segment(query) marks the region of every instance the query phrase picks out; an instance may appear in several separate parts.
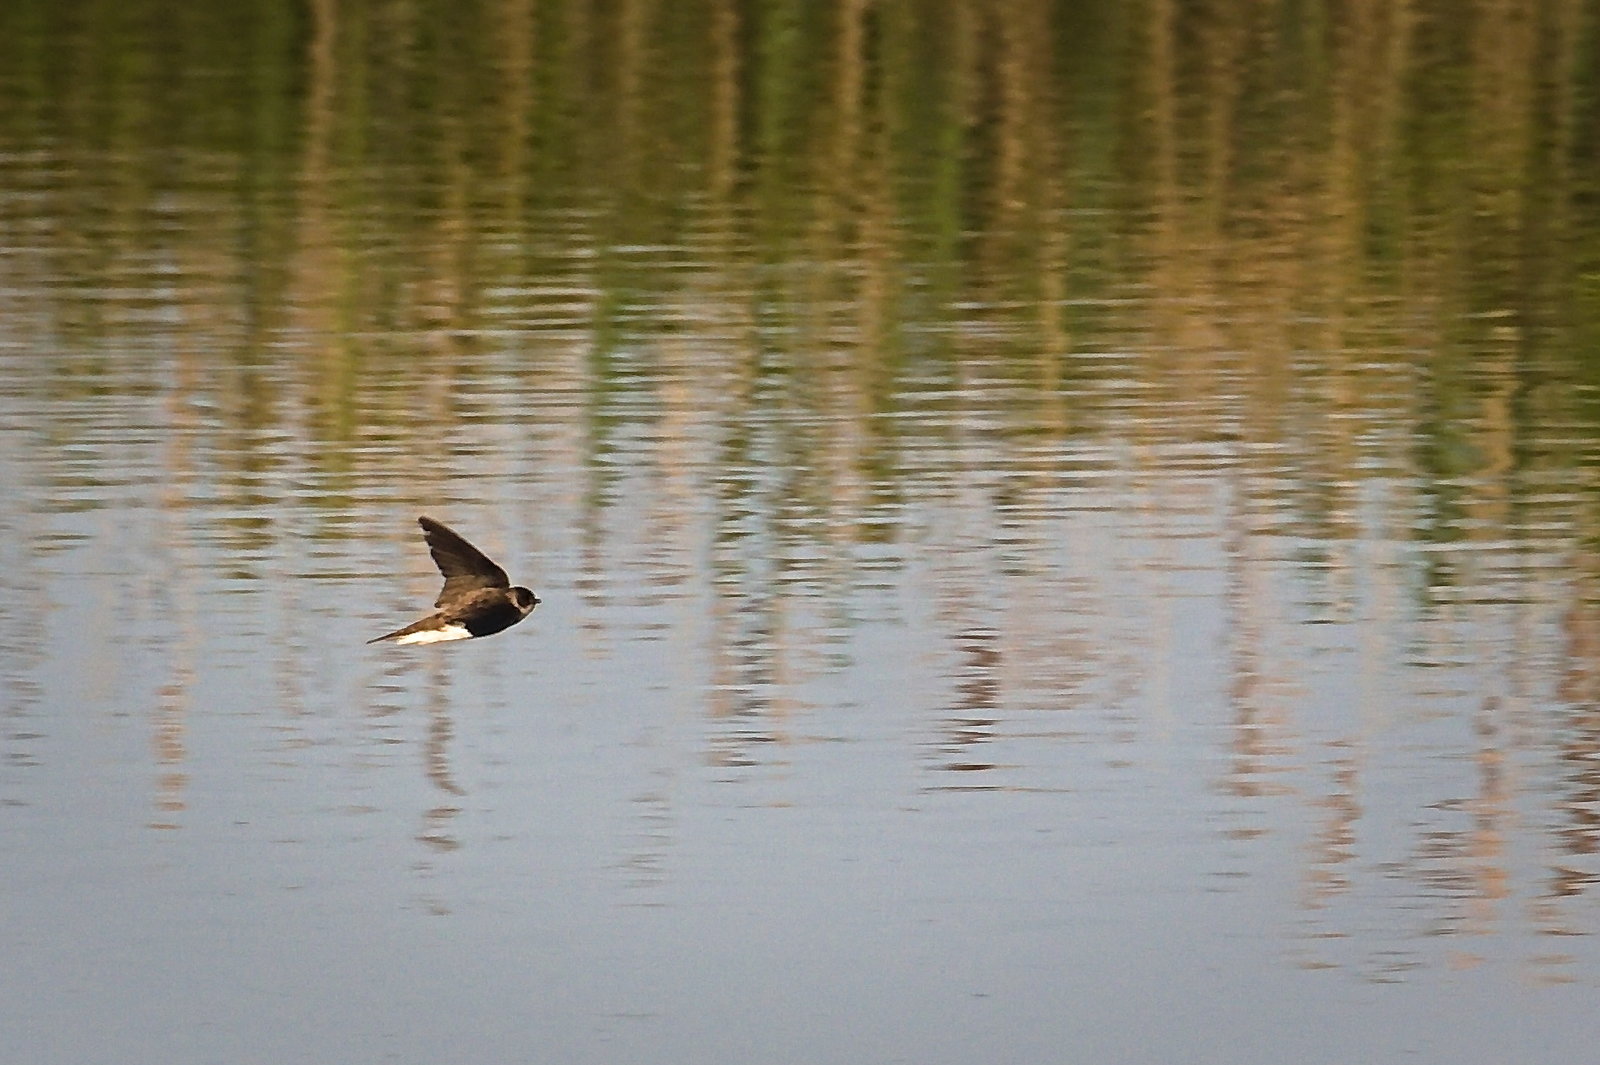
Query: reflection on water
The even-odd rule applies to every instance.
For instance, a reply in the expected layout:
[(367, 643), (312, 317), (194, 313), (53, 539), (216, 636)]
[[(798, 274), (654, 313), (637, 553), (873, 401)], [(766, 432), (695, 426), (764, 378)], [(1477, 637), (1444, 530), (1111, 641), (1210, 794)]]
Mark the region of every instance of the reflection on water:
[[(334, 981), (351, 958), (381, 969), (418, 912), (450, 919), (457, 937), (405, 991), (440, 1008), (424, 1040), (402, 1051), (392, 1008), (346, 997), (317, 1038), (378, 1041), (405, 1059), (488, 1060), (533, 1038), (567, 1061), (655, 1042), (669, 1060), (750, 1059), (717, 997), (763, 1012), (785, 1057), (829, 1057), (809, 1019), (837, 994), (873, 1019), (839, 1026), (910, 1060), (976, 1060), (938, 1041), (947, 1017), (1083, 1039), (1094, 1015), (1148, 1023), (1057, 978), (1085, 961), (1190, 943), (1194, 957), (1104, 978), (1106, 987), (1203, 1002), (1219, 1039), (1251, 1028), (1209, 995), (1275, 1010), (1277, 982), (1326, 968), (1394, 985), (1489, 974), (1468, 994), (1496, 1006), (1506, 983), (1591, 985), (1600, 798), (1597, 303), (1592, 3), (1350, 6), (1304, 26), (1252, 5), (818, 4), (479, 2), (438, 12), (392, 2), (187, 8), (28, 2), (0, 18), (0, 667), (5, 687), (0, 807), (13, 822), (10, 955), (39, 965), (32, 1010), (50, 1028), (87, 1007), (118, 1017), (138, 995), (115, 975), (78, 983), (71, 957), (106, 951), (133, 968), (169, 968), (184, 995), (221, 995), (185, 945), (240, 936), (242, 991), (211, 1003), (229, 1017), (258, 1008), (259, 971)], [(434, 593), (412, 520), (439, 514), (531, 582), (547, 604), (519, 630), (462, 648), (364, 649), (363, 641)], [(450, 1022), (456, 980), (550, 1003), (526, 1031), (496, 1025), (464, 1059)], [(1425, 1025), (1429, 1045), (1485, 1053), (1515, 1027), (1457, 1007)], [(1310, 1053), (1285, 1034), (1259, 1060), (1352, 1060), (1373, 1050), (1351, 1031)], [(1283, 992), (1324, 1020), (1363, 1000), (1318, 981)], [(82, 915), (134, 906), (160, 931), (136, 940)], [(178, 1001), (138, 1007), (168, 1025), (192, 1008)], [(745, 973), (751, 942), (785, 982)], [(1192, 1018), (1151, 1030), (1188, 1049)], [(1556, 1002), (1552, 1040), (1580, 1038)], [(1250, 983), (1212, 992), (1214, 967)]]

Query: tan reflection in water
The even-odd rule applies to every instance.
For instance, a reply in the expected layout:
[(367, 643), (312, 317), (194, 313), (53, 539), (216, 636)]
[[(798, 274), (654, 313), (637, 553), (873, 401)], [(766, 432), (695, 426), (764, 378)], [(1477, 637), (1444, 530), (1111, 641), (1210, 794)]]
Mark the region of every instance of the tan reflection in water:
[(1303, 905), (1313, 909), (1320, 908), (1332, 897), (1347, 891), (1351, 884), (1351, 872), (1348, 866), (1357, 856), (1356, 831), (1364, 810), (1356, 790), (1360, 786), (1359, 747), (1347, 741), (1338, 741), (1329, 745), (1330, 755), (1327, 761), (1330, 783), (1329, 791), (1313, 801), (1323, 814), (1310, 843), (1305, 872)]
[(195, 583), (203, 569), (193, 548), (188, 494), (196, 463), (190, 449), (196, 427), (191, 400), (196, 393), (199, 374), (196, 357), (184, 345), (175, 353), (177, 385), (165, 408), (169, 424), (162, 443), (163, 486), (156, 515), (154, 572), (147, 576), (153, 588), (150, 597), (168, 608), (160, 623), (174, 625), (178, 631), (168, 650), (169, 680), (158, 689), (153, 744), (158, 770), (154, 803), (156, 817), (148, 826), (164, 830), (180, 827), (189, 777), (185, 767), (188, 757), (186, 738), (202, 630)]
[(299, 156), (296, 256), (289, 273), (300, 282), (291, 288), (286, 307), (310, 318), (310, 336), (328, 336), (331, 324), (326, 315), (327, 301), (338, 289), (343, 278), (336, 268), (334, 197), (331, 184), (330, 144), (337, 118), (336, 105), (338, 22), (337, 0), (312, 0), (309, 6), (312, 27), (307, 42), (305, 67), (307, 82), (303, 121), (304, 145)]
[(999, 704), (1001, 655), (998, 644), (998, 634), (991, 629), (969, 628), (954, 637), (960, 661), (954, 672), (958, 699), (941, 725), (942, 739), (938, 747), (945, 760), (937, 767), (944, 770), (964, 772), (991, 770), (997, 767), (982, 756), (981, 746), (993, 739), (997, 723), (996, 710)]
[(155, 819), (148, 824), (150, 828), (175, 829), (180, 827), (179, 815), (188, 807), (184, 796), (190, 779), (185, 767), (188, 757), (186, 741), (191, 689), (195, 680), (193, 657), (199, 638), (191, 623), (179, 622), (188, 629), (171, 650), (172, 678), (158, 690), (153, 742), (155, 758), (159, 769), (155, 782)]
[[(1597, 858), (1600, 854), (1600, 609), (1575, 597), (1562, 619), (1565, 641), (1561, 695), (1569, 706), (1561, 750), (1564, 823), (1557, 828), (1547, 894), (1553, 900), (1581, 897), (1600, 880)], [(1599, 560), (1587, 551), (1573, 561), (1580, 571), (1591, 580)], [(1564, 929), (1570, 920), (1558, 917), (1559, 909), (1552, 905), (1546, 909), (1545, 921)]]

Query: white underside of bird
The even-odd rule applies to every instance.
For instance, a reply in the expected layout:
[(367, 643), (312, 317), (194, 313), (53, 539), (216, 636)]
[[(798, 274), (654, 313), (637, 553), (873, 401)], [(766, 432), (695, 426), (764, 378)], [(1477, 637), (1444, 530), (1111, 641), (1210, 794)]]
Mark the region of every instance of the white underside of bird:
[(422, 630), (399, 637), (391, 642), (401, 645), (437, 643), (471, 638), (472, 634), (464, 625), (452, 624), (435, 629)]

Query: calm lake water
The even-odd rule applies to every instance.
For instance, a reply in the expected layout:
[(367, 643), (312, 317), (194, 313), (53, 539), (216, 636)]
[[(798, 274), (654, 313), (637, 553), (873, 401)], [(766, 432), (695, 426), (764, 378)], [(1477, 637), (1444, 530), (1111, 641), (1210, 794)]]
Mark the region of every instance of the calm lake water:
[[(243, 1063), (1263, 1063), (1585, 1061), (1600, 1034), (1600, 14), (1595, 3), (1264, 4), (493, 0), (224, 5), (10, 0), (0, 11), (0, 1006), (4, 1061), (40, 1065)], [(453, 524), (545, 600), (526, 623), (491, 639), (423, 648), (364, 643), (425, 613), (439, 586), (414, 520), (423, 513)]]

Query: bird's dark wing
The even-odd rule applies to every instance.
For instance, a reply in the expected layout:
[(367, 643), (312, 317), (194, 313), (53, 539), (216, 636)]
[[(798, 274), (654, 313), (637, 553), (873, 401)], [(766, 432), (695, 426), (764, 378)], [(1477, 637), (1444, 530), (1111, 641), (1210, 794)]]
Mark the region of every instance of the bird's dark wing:
[(509, 587), (509, 580), (505, 571), (460, 536), (443, 524), (425, 516), (418, 519), (435, 562), (445, 579), (445, 583), (435, 603), (436, 607), (443, 607), (467, 594), (480, 589)]

